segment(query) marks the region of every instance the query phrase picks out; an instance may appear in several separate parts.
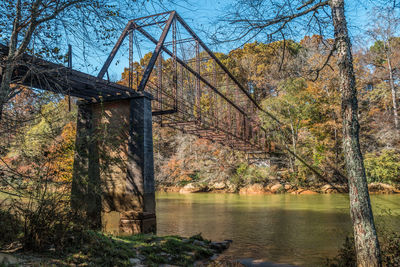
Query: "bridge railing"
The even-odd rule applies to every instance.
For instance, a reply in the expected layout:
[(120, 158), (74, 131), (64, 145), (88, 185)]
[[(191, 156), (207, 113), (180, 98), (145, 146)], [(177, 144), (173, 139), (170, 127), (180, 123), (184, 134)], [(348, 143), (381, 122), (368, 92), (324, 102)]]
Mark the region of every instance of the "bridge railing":
[[(258, 116), (258, 112), (260, 108), (249, 92), (235, 77), (223, 63), (225, 55), (221, 54), (215, 55), (175, 11), (130, 20), (99, 74), (97, 78), (103, 78), (107, 70), (127, 36), (129, 63), (120, 83), (134, 90), (150, 92), (153, 96), (153, 113), (155, 120), (164, 126), (168, 126), (218, 142), (238, 150), (249, 152), (267, 152), (271, 150), (268, 134), (262, 126)], [(154, 49), (149, 48), (147, 53), (143, 53), (144, 48), (151, 47), (151, 43)]]

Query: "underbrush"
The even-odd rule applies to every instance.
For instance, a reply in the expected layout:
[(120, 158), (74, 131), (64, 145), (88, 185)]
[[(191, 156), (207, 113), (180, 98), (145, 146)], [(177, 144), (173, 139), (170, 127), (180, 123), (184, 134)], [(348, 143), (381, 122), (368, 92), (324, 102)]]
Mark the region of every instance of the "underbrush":
[(0, 248), (10, 244), (14, 242), (20, 238), (23, 230), (22, 223), (17, 217), (16, 215), (11, 213), (10, 210), (4, 210), (0, 209)]
[[(400, 233), (396, 232), (391, 232), (385, 231), (380, 233), (380, 244), (382, 260), (382, 266), (400, 266)], [(347, 236), (345, 241), (337, 256), (335, 258), (327, 260), (327, 265), (331, 267), (356, 267), (356, 257), (354, 240), (354, 236)]]
[(195, 261), (209, 258), (215, 253), (219, 252), (212, 247), (212, 243), (198, 235), (188, 238), (184, 238), (177, 236), (169, 236), (161, 237), (150, 234), (143, 234), (128, 236), (116, 236), (106, 235), (99, 232), (89, 230), (85, 230), (80, 232), (69, 233), (69, 242), (64, 244), (61, 250), (54, 249), (38, 251), (34, 254), (38, 259), (38, 264), (45, 266), (49, 265), (54, 266), (67, 266), (71, 265), (88, 266), (131, 266), (137, 264), (144, 264), (147, 266), (158, 266), (161, 264), (169, 264), (181, 266), (189, 266), (194, 265)]
[(207, 258), (213, 255), (214, 251), (209, 247), (210, 241), (205, 240), (199, 235), (189, 238), (184, 238), (176, 236), (170, 236), (160, 237), (150, 234), (143, 234), (121, 237), (109, 236), (96, 232), (90, 231), (86, 231), (83, 235), (80, 246), (74, 246), (75, 251), (70, 251), (64, 261), (65, 264), (87, 264), (95, 266), (126, 266), (130, 265), (137, 259), (149, 266), (157, 266), (161, 264), (172, 264), (182, 266), (190, 266), (197, 260)]
[(26, 251), (42, 252), (51, 249), (62, 251), (70, 242), (70, 237), (83, 231), (86, 227), (83, 222), (79, 222), (78, 218), (75, 213), (71, 210), (67, 193), (69, 188), (63, 188), (51, 189), (49, 185), (45, 190), (43, 185), (38, 183), (30, 187), (32, 191), (19, 197), (9, 198), (3, 201), (0, 206), (0, 248), (15, 243), (19, 243), (19, 247)]
[(47, 192), (45, 196), (34, 201), (30, 199), (8, 200), (6, 205), (2, 205), (0, 211), (0, 249), (12, 249), (18, 254), (39, 256), (40, 265), (54, 265), (59, 266), (74, 265), (97, 266), (131, 266), (137, 264), (144, 264), (148, 266), (158, 266), (162, 264), (170, 264), (182, 266), (188, 266), (193, 265), (195, 261), (208, 258), (219, 252), (210, 241), (203, 239), (200, 234), (189, 238), (184, 238), (177, 236), (170, 236), (160, 237), (149, 234), (126, 236), (115, 236), (107, 235), (92, 230), (70, 210), (69, 203), (63, 198)]

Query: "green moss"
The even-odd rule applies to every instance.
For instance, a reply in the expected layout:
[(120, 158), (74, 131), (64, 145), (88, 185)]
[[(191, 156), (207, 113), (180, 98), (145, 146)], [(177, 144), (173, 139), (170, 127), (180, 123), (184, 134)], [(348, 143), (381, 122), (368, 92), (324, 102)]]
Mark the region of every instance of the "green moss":
[(157, 266), (161, 264), (170, 264), (184, 266), (192, 266), (196, 260), (210, 257), (214, 254), (213, 250), (209, 248), (210, 241), (203, 239), (200, 234), (187, 239), (177, 236), (168, 236), (160, 237), (149, 234), (145, 234), (117, 237), (104, 235), (100, 233), (90, 231), (85, 233), (81, 246), (75, 247), (75, 251), (70, 253), (65, 259), (65, 264), (83, 264), (91, 266), (126, 266), (130, 265), (129, 259), (134, 258), (145, 258), (142, 262), (149, 266)]

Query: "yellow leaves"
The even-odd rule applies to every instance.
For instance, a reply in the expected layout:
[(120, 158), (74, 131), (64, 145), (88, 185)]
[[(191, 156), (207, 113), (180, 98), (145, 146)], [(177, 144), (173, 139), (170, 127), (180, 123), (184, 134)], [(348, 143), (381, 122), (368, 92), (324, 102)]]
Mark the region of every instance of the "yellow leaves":
[(75, 137), (76, 133), (76, 127), (75, 123), (69, 122), (63, 129), (59, 139), (49, 148), (48, 161), (49, 159), (49, 167), (54, 174), (56, 181), (68, 182), (72, 182), (73, 163), (74, 157)]
[(381, 109), (378, 107), (372, 107), (368, 112), (368, 116), (373, 116), (377, 114), (381, 113)]
[(61, 134), (61, 137), (62, 139), (68, 141), (66, 142), (70, 142), (75, 139), (76, 133), (76, 124), (72, 122), (69, 122), (64, 128)]

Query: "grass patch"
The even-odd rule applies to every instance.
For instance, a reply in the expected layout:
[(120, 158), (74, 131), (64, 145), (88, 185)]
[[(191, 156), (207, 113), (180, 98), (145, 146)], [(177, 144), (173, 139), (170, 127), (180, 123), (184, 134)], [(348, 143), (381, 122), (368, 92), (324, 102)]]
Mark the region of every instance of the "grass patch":
[(211, 257), (215, 252), (210, 246), (211, 242), (203, 239), (200, 234), (190, 238), (184, 238), (177, 236), (167, 236), (161, 237), (149, 234), (143, 234), (119, 237), (113, 236), (108, 236), (97, 232), (87, 231), (79, 243), (69, 249), (62, 261), (65, 264), (71, 264), (93, 266), (127, 266), (132, 265), (132, 261), (138, 259), (147, 266), (157, 266), (161, 264), (169, 264), (183, 266), (189, 266), (193, 265), (195, 261)]

